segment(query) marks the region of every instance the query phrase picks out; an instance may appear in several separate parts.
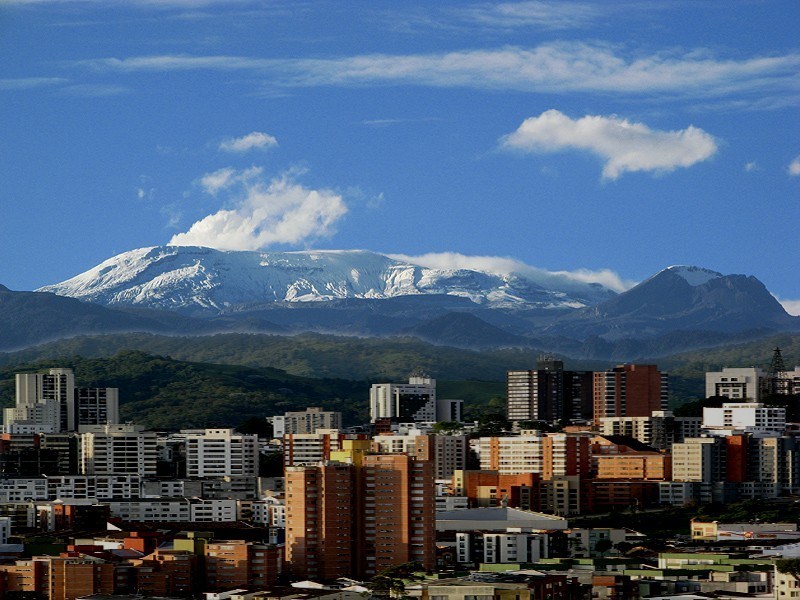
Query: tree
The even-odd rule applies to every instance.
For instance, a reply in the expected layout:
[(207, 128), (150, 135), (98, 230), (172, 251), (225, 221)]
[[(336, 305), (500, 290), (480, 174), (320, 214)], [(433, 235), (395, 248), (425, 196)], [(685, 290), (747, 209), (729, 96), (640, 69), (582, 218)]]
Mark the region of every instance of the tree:
[(432, 432), (436, 434), (449, 435), (456, 435), (463, 430), (463, 425), (462, 423), (450, 421), (451, 422), (438, 422), (434, 424), (432, 428)]
[(609, 538), (600, 538), (595, 544), (594, 551), (603, 555), (608, 551), (612, 549), (613, 544)]
[(501, 413), (488, 413), (480, 417), (478, 421), (478, 427), (475, 433), (478, 437), (486, 437), (497, 436), (511, 429), (511, 424), (505, 415)]
[(410, 582), (423, 580), (424, 576), (419, 572), (423, 571), (422, 565), (418, 562), (410, 562), (387, 568), (374, 576), (370, 581), (370, 588), (375, 596), (384, 597), (403, 597), (405, 590), (406, 581)]
[(255, 434), (263, 438), (271, 438), (273, 434), (273, 426), (265, 419), (267, 418), (251, 416), (236, 427), (236, 431), (243, 434)]

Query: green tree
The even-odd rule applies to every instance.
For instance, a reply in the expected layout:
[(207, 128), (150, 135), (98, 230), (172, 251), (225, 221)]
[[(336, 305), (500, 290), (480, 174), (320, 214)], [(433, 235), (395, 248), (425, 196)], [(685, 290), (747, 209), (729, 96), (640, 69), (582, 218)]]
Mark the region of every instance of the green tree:
[(613, 544), (609, 538), (600, 538), (595, 544), (594, 550), (602, 555), (606, 555), (604, 554), (613, 548)]
[(433, 425), (432, 429), (433, 433), (437, 434), (448, 435), (455, 435), (459, 433), (463, 430), (463, 424), (456, 422), (451, 421), (449, 422), (438, 422)]

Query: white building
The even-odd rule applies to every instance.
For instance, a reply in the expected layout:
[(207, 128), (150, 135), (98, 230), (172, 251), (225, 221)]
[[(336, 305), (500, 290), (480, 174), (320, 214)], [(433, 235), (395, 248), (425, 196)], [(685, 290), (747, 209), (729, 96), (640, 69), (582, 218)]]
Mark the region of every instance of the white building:
[(196, 522), (220, 522), (235, 521), (237, 517), (237, 501), (230, 499), (169, 498), (113, 500), (106, 502), (110, 508), (111, 515), (125, 520), (146, 522), (161, 521)]
[(480, 469), (485, 470), (497, 470), (500, 475), (512, 475), (526, 473), (542, 473), (543, 467), (543, 437), (538, 430), (523, 430), (519, 436), (487, 437), (478, 439), (477, 448), (480, 460)]
[(77, 430), (81, 425), (115, 424), (119, 422), (118, 393), (117, 388), (76, 388), (72, 370), (67, 368), (56, 368), (46, 373), (16, 374), (16, 402), (14, 407), (4, 409), (4, 433), (54, 433)]
[(330, 411), (324, 411), (318, 407), (309, 407), (304, 411), (288, 412), (283, 415), (275, 416), (267, 419), (273, 424), (273, 437), (280, 438), (285, 434), (309, 434), (314, 433), (319, 429), (342, 429), (342, 416), (340, 412)]
[(373, 450), (382, 453), (403, 453), (415, 456), (422, 452), (433, 455), (435, 471), (435, 480), (450, 480), (455, 470), (462, 470), (466, 468), (467, 447), (467, 437), (463, 435), (425, 435), (419, 430), (412, 430), (406, 435), (378, 435), (373, 438)]
[(456, 548), (457, 562), (464, 563), (509, 564), (526, 563), (536, 563), (542, 558), (548, 558), (548, 534), (544, 532), (527, 532), (515, 531), (513, 528), (504, 533), (478, 532), (461, 532), (456, 534)]
[(714, 408), (704, 407), (703, 412), (703, 428), (714, 434), (731, 435), (732, 432), (740, 432), (749, 433), (755, 436), (768, 436), (783, 435), (786, 428), (786, 408), (768, 407), (759, 403), (724, 403), (721, 408)]
[(767, 375), (762, 369), (753, 367), (749, 368), (733, 368), (725, 367), (721, 372), (706, 372), (706, 397), (721, 396), (737, 401), (747, 401), (758, 402), (765, 388)]
[(144, 477), (156, 475), (156, 432), (144, 431), (142, 427), (131, 424), (99, 425), (82, 427), (80, 452), (80, 470), (83, 475), (137, 475)]
[(237, 434), (231, 429), (207, 429), (201, 434), (189, 434), (186, 438), (186, 468), (188, 477), (218, 477), (235, 476), (256, 477), (258, 473), (259, 452), (258, 447), (258, 436), (251, 434)]
[(669, 411), (653, 411), (650, 417), (631, 417), (625, 416), (599, 419), (599, 427), (602, 435), (619, 435), (631, 437), (648, 445), (661, 450), (668, 450), (674, 443), (681, 442), (688, 438), (699, 437), (701, 433), (702, 417), (676, 417)]
[(408, 384), (397, 384), (391, 383), (373, 384), (370, 391), (370, 415), (372, 423), (381, 418), (394, 418), (403, 421), (426, 422), (437, 421), (436, 380), (426, 377), (410, 377)]

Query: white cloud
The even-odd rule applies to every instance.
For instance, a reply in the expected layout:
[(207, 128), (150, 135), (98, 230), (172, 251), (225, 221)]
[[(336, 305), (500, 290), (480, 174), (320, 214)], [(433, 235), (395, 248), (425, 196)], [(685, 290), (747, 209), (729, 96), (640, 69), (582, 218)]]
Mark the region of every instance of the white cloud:
[(635, 123), (613, 116), (587, 116), (574, 120), (557, 110), (551, 109), (538, 116), (526, 119), (517, 130), (501, 139), (501, 144), (504, 148), (543, 153), (574, 149), (588, 151), (605, 159), (603, 178), (616, 179), (625, 172), (644, 171), (667, 172), (679, 167), (687, 167), (707, 159), (716, 153), (717, 146), (713, 137), (701, 129), (692, 126), (676, 131), (666, 131), (654, 130), (641, 123)]
[(755, 161), (751, 161), (751, 162), (746, 163), (743, 168), (745, 172), (754, 172), (760, 169)]
[(264, 149), (274, 147), (278, 145), (277, 139), (273, 136), (266, 133), (254, 131), (244, 136), (237, 138), (229, 138), (222, 141), (218, 148), (223, 151), (241, 153), (256, 149)]
[(610, 269), (593, 270), (583, 269), (572, 271), (551, 271), (531, 266), (512, 258), (493, 256), (470, 256), (457, 253), (448, 252), (446, 253), (431, 253), (415, 256), (396, 254), (389, 257), (426, 267), (440, 269), (467, 269), (501, 275), (516, 274), (527, 278), (545, 287), (549, 285), (566, 289), (573, 287), (580, 288), (587, 284), (598, 283), (615, 291), (621, 292), (631, 288), (639, 282), (624, 279)]
[(247, 70), (269, 74), (269, 85), (298, 86), (333, 85), (357, 85), (383, 83), (518, 90), (537, 93), (601, 92), (615, 94), (670, 94), (695, 97), (758, 94), (752, 101), (789, 94), (796, 96), (800, 86), (796, 74), (800, 64), (800, 53), (739, 59), (718, 58), (706, 50), (664, 52), (652, 54), (635, 54), (613, 46), (598, 43), (560, 42), (526, 48), (510, 46), (497, 49), (455, 51), (441, 54), (363, 55), (326, 59), (265, 59), (225, 55), (198, 56), (190, 55), (160, 55), (123, 58), (105, 58), (80, 61), (79, 65), (96, 69), (128, 72), (147, 71), (217, 70), (226, 71)]
[(788, 171), (791, 176), (800, 176), (800, 154), (790, 163), (788, 167)]
[(176, 234), (168, 244), (181, 246), (192, 245), (205, 246), (225, 250), (258, 250), (274, 244), (296, 244), (311, 239), (333, 235), (336, 223), (347, 213), (347, 207), (342, 197), (330, 190), (312, 190), (294, 182), (288, 175), (266, 182), (260, 175), (262, 170), (235, 171), (231, 169), (224, 169), (204, 177), (201, 181), (213, 181), (206, 189), (215, 193), (223, 189), (235, 192), (232, 198), (234, 206), (209, 215), (194, 223), (187, 232)]
[(8, 78), (0, 79), (0, 90), (26, 90), (40, 87), (44, 87), (62, 84), (68, 82), (68, 79), (57, 77), (28, 77), (26, 78)]
[(519, 2), (505, 2), (497, 4), (484, 4), (474, 5), (463, 10), (461, 14), (464, 18), (487, 26), (504, 28), (539, 27), (549, 29), (563, 29), (585, 27), (600, 17), (602, 13), (598, 7), (578, 2), (555, 2), (551, 0), (530, 0)]
[(776, 298), (786, 311), (788, 314), (796, 316), (800, 316), (800, 300), (795, 300), (781, 299), (776, 297)]
[(214, 172), (203, 175), (200, 179), (199, 183), (206, 193), (211, 195), (215, 195), (220, 191), (231, 187), (236, 184), (246, 184), (252, 180), (261, 176), (263, 169), (255, 166), (248, 169), (238, 171), (231, 167), (222, 168)]

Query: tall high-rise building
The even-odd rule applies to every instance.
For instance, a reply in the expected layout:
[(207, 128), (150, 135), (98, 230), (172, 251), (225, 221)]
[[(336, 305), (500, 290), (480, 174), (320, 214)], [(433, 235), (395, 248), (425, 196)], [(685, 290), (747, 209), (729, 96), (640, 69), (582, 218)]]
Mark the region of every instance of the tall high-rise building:
[(370, 414), (372, 423), (380, 419), (396, 419), (402, 422), (431, 422), (437, 420), (436, 380), (423, 376), (411, 376), (407, 384), (384, 383), (380, 384), (372, 384), (370, 392)]
[[(370, 577), (387, 568), (411, 562), (419, 562), (426, 570), (435, 566), (435, 493), (433, 463), (404, 454), (367, 454), (354, 448), (347, 462), (325, 462), (286, 468), (286, 557), (293, 576), (331, 579), (344, 576), (362, 578)], [(343, 450), (336, 453), (344, 458), (347, 451)]]
[(633, 416), (650, 416), (655, 411), (666, 410), (668, 398), (668, 375), (659, 371), (656, 365), (625, 364), (608, 371), (594, 373), (594, 419), (597, 424), (602, 418)]
[(363, 534), (363, 543), (358, 546), (359, 562), (357, 572), (360, 576), (370, 577), (387, 568), (411, 562), (419, 563), (425, 569), (433, 569), (435, 565), (435, 493), (433, 464), (429, 461), (416, 459), (404, 454), (385, 455), (379, 454), (364, 455), (360, 492), (363, 499), (363, 520), (359, 529)]
[(4, 432), (9, 433), (55, 433), (78, 430), (81, 425), (94, 425), (115, 424), (119, 422), (118, 399), (118, 390), (114, 388), (76, 388), (72, 370), (65, 368), (51, 369), (48, 373), (16, 374), (16, 403), (14, 407), (4, 409)]
[(320, 580), (331, 580), (341, 577), (350, 577), (354, 574), (355, 502), (355, 465), (335, 462), (321, 462), (314, 465), (287, 467), (285, 471), (286, 517), (286, 540), (285, 553), (287, 565), (294, 577)]
[(573, 419), (589, 419), (592, 415), (592, 373), (584, 371), (565, 371), (563, 363), (548, 356), (537, 362), (537, 370), (519, 370), (507, 372), (507, 412), (509, 420), (517, 422), (526, 420), (552, 422)]

